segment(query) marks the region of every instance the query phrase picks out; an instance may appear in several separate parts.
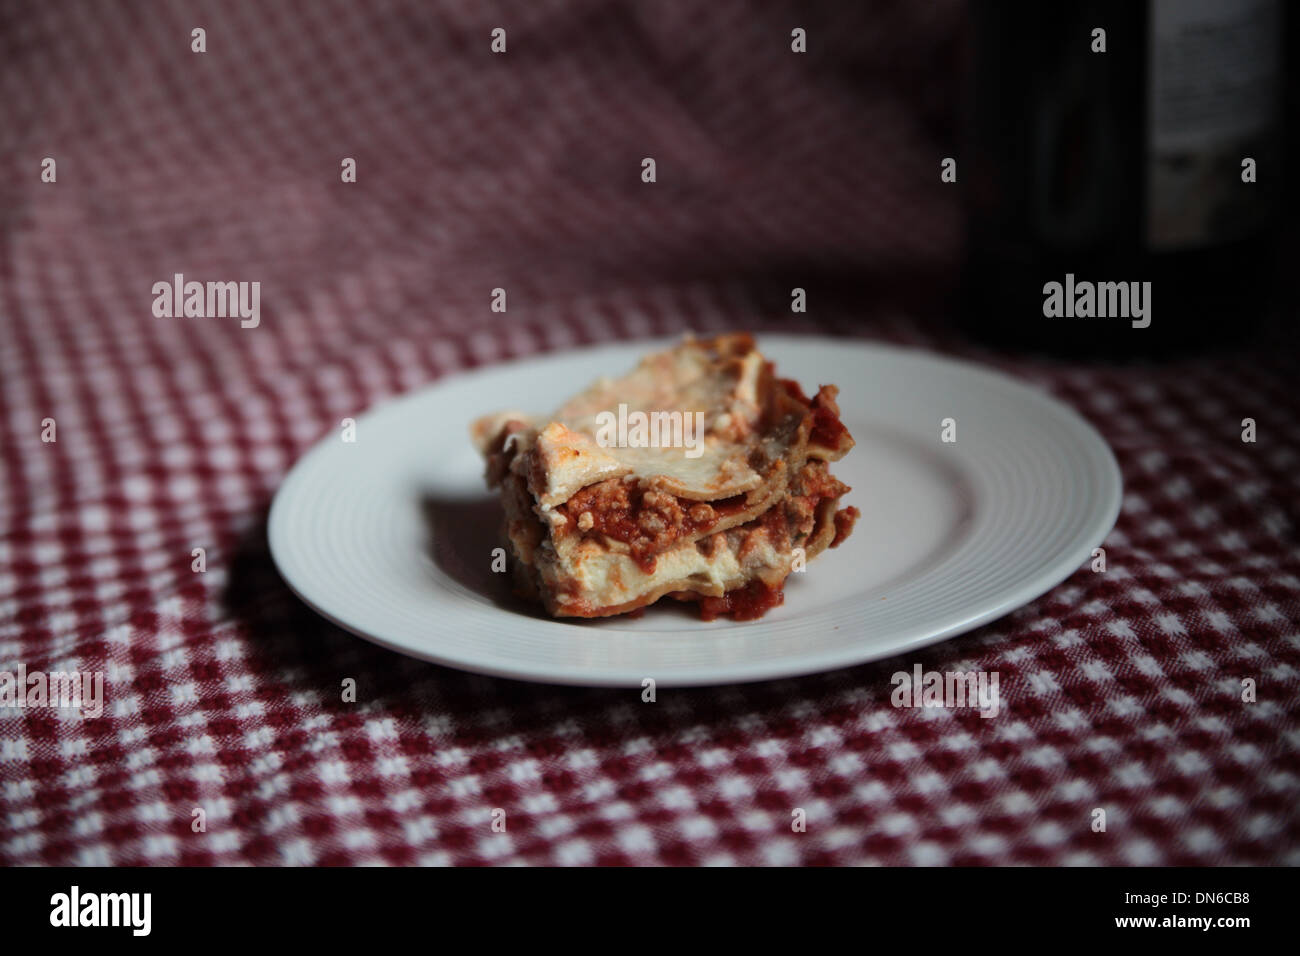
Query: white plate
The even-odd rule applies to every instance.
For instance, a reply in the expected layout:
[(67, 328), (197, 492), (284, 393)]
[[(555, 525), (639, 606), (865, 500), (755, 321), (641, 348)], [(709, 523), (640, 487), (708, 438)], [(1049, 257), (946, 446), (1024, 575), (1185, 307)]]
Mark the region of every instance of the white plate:
[[(858, 444), (832, 471), (854, 489), (845, 499), (863, 512), (852, 537), (788, 579), (785, 603), (756, 622), (698, 621), (691, 607), (662, 601), (639, 619), (549, 620), (510, 599), (506, 575), (491, 572), (492, 549), (499, 546), (499, 507), (482, 483), (482, 465), (467, 436), (467, 422), (482, 413), (507, 408), (546, 411), (601, 374), (621, 373), (662, 342), (640, 342), (540, 357), (459, 375), (383, 405), (357, 419), (355, 442), (344, 442), (339, 428), (298, 461), (275, 496), (268, 523), (271, 553), (286, 582), (306, 603), (338, 625), (387, 648), (422, 659), (480, 673), (565, 684), (639, 686), (645, 677), (670, 686), (739, 682), (818, 672), (896, 655), (967, 631), (1041, 596), (1081, 566), (1114, 525), (1122, 494), (1116, 460), (1099, 434), (1072, 410), (1036, 389), (978, 367), (911, 350), (838, 340), (764, 335), (758, 343), (783, 376), (796, 378), (810, 393), (818, 384), (838, 384), (842, 417)], [(941, 421), (956, 420), (956, 442), (941, 442)]]

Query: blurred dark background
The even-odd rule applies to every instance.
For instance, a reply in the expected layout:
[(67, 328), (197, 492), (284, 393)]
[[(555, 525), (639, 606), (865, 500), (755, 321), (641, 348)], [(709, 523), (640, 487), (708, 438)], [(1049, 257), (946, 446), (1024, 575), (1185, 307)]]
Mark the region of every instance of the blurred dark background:
[[(262, 279), (267, 310), (285, 326), (312, 302), (347, 303), (348, 321), (391, 332), (413, 309), (429, 316), (430, 330), (502, 320), (478, 307), (497, 286), (510, 292), (513, 316), (633, 287), (707, 288), (765, 322), (790, 321), (791, 287), (803, 287), (821, 319), (861, 330), (899, 313), (1006, 347), (1129, 356), (1181, 347), (1241, 347), (1276, 303), (1277, 264), (1294, 259), (1295, 185), (1282, 173), (1294, 151), (1295, 76), (1295, 5), (1227, 0), (1182, 6), (1183, 46), (1217, 101), (1174, 120), (1190, 128), (1235, 101), (1276, 103), (1241, 146), (1260, 154), (1259, 183), (1244, 187), (1229, 164), (1216, 188), (1257, 197), (1252, 218), (1183, 235), (1157, 253), (1147, 247), (1149, 92), (1159, 80), (1151, 2), (1101, 2), (651, 3), (570, 0), (548, 3), (0, 3), (0, 157), (0, 217), (11, 295), (0, 306), (10, 316), (29, 305), (19, 273), (58, 261), (71, 287), (42, 294), (92, 304), (80, 321), (141, 311), (138, 289), (180, 271), (196, 277)], [(1041, 279), (1071, 269), (1084, 279), (1157, 281), (1153, 328), (1121, 335), (1123, 322), (1051, 322), (1041, 317)], [(1269, 42), (1279, 70), (1241, 73)], [(113, 282), (97, 289), (78, 271), (88, 259)], [(58, 159), (57, 190), (38, 178), (45, 156)], [(357, 159), (357, 183), (340, 183), (341, 158)], [(1210, 204), (1204, 182), (1184, 189), (1187, 203)], [(940, 182), (941, 158), (957, 159), (957, 182)], [(1091, 29), (1107, 29), (1107, 53), (1091, 53)], [(640, 181), (642, 158), (656, 159), (657, 182)], [(506, 28), (506, 53), (491, 52), (491, 30)], [(191, 51), (193, 27), (206, 30), (206, 53)], [(806, 53), (793, 52), (792, 29), (805, 30)], [(1285, 24), (1259, 29), (1285, 9)], [(1225, 149), (1219, 134), (1201, 152)]]
[[(1266, 0), (1161, 0), (1043, 5), (1015, 0), (977, 0), (971, 5), (970, 56), (964, 86), (961, 152), (972, 171), (962, 195), (969, 222), (963, 308), (972, 332), (1011, 347), (1042, 344), (1064, 354), (1157, 355), (1190, 348), (1239, 350), (1274, 312), (1279, 275), (1293, 237), (1295, 187), (1285, 174), (1287, 123), (1295, 108), (1294, 45), (1296, 7)], [(1068, 273), (1086, 281), (1150, 281), (1151, 325), (1136, 331), (1113, 319), (1048, 319), (1041, 312), (1044, 282), (1063, 281)]]

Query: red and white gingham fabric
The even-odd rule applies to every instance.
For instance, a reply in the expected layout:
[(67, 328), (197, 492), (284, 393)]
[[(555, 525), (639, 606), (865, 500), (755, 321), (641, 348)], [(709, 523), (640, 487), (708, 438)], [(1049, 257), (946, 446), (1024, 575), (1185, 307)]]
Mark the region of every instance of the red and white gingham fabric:
[[(1158, 367), (1117, 368), (1004, 360), (962, 344), (935, 306), (960, 258), (957, 191), (937, 182), (961, 20), (957, 3), (919, 4), (574, 3), (0, 3), (0, 439), (0, 669), (104, 671), (106, 710), (98, 720), (0, 708), (0, 862), (11, 864), (648, 863), (1300, 863), (1300, 406), (1295, 345)], [(1104, 575), (1084, 568), (1041, 600), (977, 632), (905, 658), (802, 679), (662, 693), (652, 706), (635, 691), (568, 689), (485, 678), (408, 660), (345, 634), (300, 605), (278, 578), (265, 550), (265, 508), (293, 460), (344, 417), (464, 367), (580, 343), (662, 334), (691, 327), (874, 336), (978, 357), (1046, 386), (1094, 421), (1114, 446), (1127, 489)], [(889, 674), (919, 663), (929, 670), (998, 670), (1003, 713), (892, 708)], [(262, 282), (262, 323), (153, 317), (151, 284), (179, 272), (192, 279)], [(808, 289), (809, 313), (789, 321), (790, 287)], [(793, 27), (807, 29), (808, 54), (789, 52)], [(357, 183), (340, 182), (342, 158), (357, 159)], [(658, 182), (640, 182), (642, 158), (656, 158)], [(40, 182), (42, 158), (57, 160), (57, 183)], [(340, 701), (342, 678), (357, 679), (357, 703)], [(507, 29), (507, 53), (489, 51), (495, 26)], [(206, 29), (207, 53), (190, 52), (192, 28)], [(1239, 440), (1244, 417), (1257, 419), (1258, 442)], [(496, 287), (508, 292), (506, 315), (488, 309)], [(57, 443), (40, 441), (42, 419), (57, 420)], [(507, 810), (507, 832), (491, 832), (492, 809)], [(207, 572), (191, 571), (193, 548), (207, 549)], [(1242, 678), (1256, 680), (1258, 701), (1242, 702)], [(791, 832), (792, 809), (806, 811), (807, 832)], [(1106, 809), (1107, 831), (1092, 832), (1093, 808)], [(206, 810), (206, 832), (192, 832), (193, 809)]]

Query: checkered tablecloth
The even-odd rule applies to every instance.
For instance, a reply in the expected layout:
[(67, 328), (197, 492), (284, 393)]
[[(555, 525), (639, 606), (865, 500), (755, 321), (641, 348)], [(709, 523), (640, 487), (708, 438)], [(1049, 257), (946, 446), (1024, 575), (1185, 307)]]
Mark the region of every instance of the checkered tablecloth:
[[(937, 308), (961, 257), (956, 195), (935, 174), (953, 108), (949, 67), (961, 30), (956, 3), (572, 3), (0, 3), (0, 670), (103, 671), (106, 703), (99, 719), (0, 709), (0, 862), (102, 864), (556, 863), (1300, 863), (1300, 378), (1294, 343), (1161, 366), (1113, 367), (1000, 358), (964, 343)], [(736, 687), (663, 691), (651, 706), (635, 691), (556, 688), (474, 676), (406, 659), (345, 634), (300, 605), (276, 575), (264, 540), (267, 503), (296, 457), (343, 418), (465, 367), (576, 344), (685, 330), (780, 329), (879, 338), (973, 356), (1047, 387), (1093, 421), (1117, 452), (1127, 491), (1102, 574), (1085, 567), (1051, 593), (996, 623), (912, 656), (817, 676)], [(999, 671), (1003, 712), (892, 708), (890, 675), (919, 663), (926, 669)], [(155, 317), (151, 287), (179, 272), (190, 279), (261, 282), (261, 321)], [(789, 316), (791, 287), (807, 289), (809, 313)], [(340, 680), (357, 678), (358, 702), (340, 701)], [(807, 54), (790, 52), (792, 28), (807, 30)], [(506, 314), (489, 310), (493, 288), (508, 293)], [(506, 53), (490, 51), (493, 28), (506, 29)], [(656, 159), (656, 183), (641, 182), (643, 158)], [(1257, 442), (1240, 440), (1245, 417), (1257, 420)], [(356, 159), (356, 183), (340, 181), (345, 157)], [(56, 182), (41, 182), (44, 158), (56, 160)], [(506, 833), (491, 830), (495, 808), (507, 810)]]

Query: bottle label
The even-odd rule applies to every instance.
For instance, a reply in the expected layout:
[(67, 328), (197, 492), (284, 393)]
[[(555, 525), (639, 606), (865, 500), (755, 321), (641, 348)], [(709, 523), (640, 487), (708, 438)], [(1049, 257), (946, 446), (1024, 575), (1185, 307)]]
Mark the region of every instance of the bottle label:
[(1146, 238), (1151, 249), (1171, 249), (1201, 246), (1247, 236), (1263, 227), (1272, 206), (1260, 182), (1243, 183), (1243, 159), (1254, 158), (1260, 178), (1278, 178), (1276, 126), (1281, 82), (1281, 0), (1155, 0), (1150, 4), (1148, 109)]

